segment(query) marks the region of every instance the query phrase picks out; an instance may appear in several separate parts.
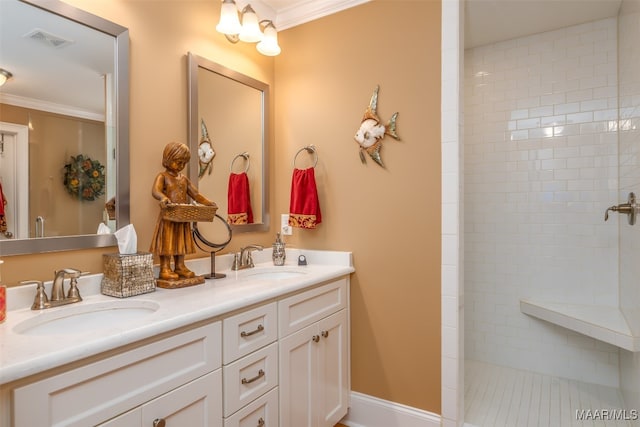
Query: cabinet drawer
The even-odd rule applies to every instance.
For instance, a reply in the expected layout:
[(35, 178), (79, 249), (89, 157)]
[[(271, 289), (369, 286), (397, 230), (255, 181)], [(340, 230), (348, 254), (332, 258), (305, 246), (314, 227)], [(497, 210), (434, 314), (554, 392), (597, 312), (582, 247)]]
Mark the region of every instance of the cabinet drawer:
[(212, 371), (221, 366), (221, 325), (219, 321), (211, 324), (181, 333), (122, 353), (19, 388), (14, 390), (14, 427), (53, 426), (73, 426), (84, 427), (102, 422)]
[(279, 302), (278, 312), (279, 322), (279, 333), (281, 338), (288, 335), (321, 319), (346, 307), (347, 301), (347, 279), (343, 278), (323, 286), (286, 298)]
[(278, 427), (278, 387), (274, 389), (254, 401), (231, 416), (225, 419), (224, 423), (224, 427)]
[(121, 427), (144, 426), (151, 427), (156, 419), (163, 419), (167, 426), (211, 427), (220, 425), (222, 423), (215, 420), (222, 420), (222, 408), (220, 396), (222, 377), (221, 368), (167, 393), (145, 404), (100, 425), (98, 427)]
[(245, 405), (276, 386), (278, 381), (278, 359), (277, 342), (270, 345), (247, 356), (229, 365), (223, 366), (223, 376), (224, 416), (229, 416)]
[(223, 363), (228, 364), (239, 358), (277, 340), (277, 307), (275, 302), (273, 302), (238, 314), (223, 320), (223, 337), (224, 341), (223, 350)]
[(142, 406), (142, 421), (141, 426), (151, 427), (156, 419), (165, 419), (166, 426), (203, 427), (214, 427), (222, 425), (221, 384), (221, 370), (219, 369), (181, 387), (163, 395)]

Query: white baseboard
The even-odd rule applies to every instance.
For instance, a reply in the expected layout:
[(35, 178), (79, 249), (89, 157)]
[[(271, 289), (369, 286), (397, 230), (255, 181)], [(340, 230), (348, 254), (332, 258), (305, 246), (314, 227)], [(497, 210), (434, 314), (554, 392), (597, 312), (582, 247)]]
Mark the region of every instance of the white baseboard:
[(360, 393), (352, 391), (349, 411), (346, 417), (341, 420), (341, 423), (350, 427), (439, 427), (441, 422), (441, 416), (433, 413)]

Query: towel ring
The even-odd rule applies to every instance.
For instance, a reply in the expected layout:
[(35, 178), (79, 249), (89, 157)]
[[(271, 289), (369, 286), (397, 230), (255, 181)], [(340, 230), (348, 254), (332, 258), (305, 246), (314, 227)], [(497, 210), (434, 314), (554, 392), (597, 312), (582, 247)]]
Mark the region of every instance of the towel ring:
[(244, 173), (248, 172), (250, 165), (250, 156), (248, 152), (244, 152), (235, 156), (232, 161), (230, 167), (230, 172), (233, 173), (233, 167), (236, 160), (241, 157), (245, 159), (246, 163), (246, 167), (245, 168)]
[(298, 150), (295, 155), (293, 161), (293, 166), (294, 170), (296, 167), (295, 163), (298, 156), (302, 151), (307, 151), (309, 154), (313, 154), (314, 158), (314, 162), (312, 168), (315, 168), (318, 162), (318, 156), (316, 147), (313, 145), (308, 145)]

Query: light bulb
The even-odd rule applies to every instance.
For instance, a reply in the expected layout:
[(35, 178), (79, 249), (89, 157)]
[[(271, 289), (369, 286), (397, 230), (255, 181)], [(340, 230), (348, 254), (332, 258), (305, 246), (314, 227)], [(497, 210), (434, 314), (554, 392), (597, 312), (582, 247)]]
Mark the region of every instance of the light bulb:
[(242, 28), (239, 34), (240, 40), (246, 42), (258, 42), (262, 40), (263, 35), (261, 31), (257, 15), (250, 5), (247, 5), (242, 12)]
[(4, 69), (0, 68), (0, 86), (4, 85), (8, 79), (12, 77), (12, 73)]
[(239, 20), (238, 15), (238, 11), (234, 0), (224, 0), (221, 9), (220, 20), (216, 27), (216, 30), (221, 33), (229, 35), (235, 35), (240, 33), (242, 27)]
[(275, 56), (281, 53), (281, 49), (278, 44), (277, 31), (275, 27), (270, 20), (265, 27), (263, 39), (256, 46), (258, 51), (262, 54), (268, 56)]

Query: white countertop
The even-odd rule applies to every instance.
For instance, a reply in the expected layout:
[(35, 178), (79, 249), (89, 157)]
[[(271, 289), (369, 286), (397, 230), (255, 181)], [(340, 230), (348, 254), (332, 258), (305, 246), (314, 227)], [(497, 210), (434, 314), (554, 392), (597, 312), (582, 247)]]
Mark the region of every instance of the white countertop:
[[(30, 310), (35, 294), (34, 284), (7, 289), (8, 312), (6, 321), (0, 325), (0, 384), (10, 382), (166, 332), (204, 320), (217, 317), (236, 310), (281, 296), (329, 280), (348, 275), (354, 271), (350, 252), (341, 252), (288, 249), (286, 266), (273, 267), (270, 249), (253, 253), (256, 268), (238, 271), (230, 271), (231, 255), (216, 256), (217, 272), (228, 274), (224, 279), (207, 279), (205, 284), (177, 289), (157, 289), (153, 292), (123, 299), (149, 301), (157, 303), (159, 307), (155, 312), (127, 323), (126, 328), (105, 325), (98, 330), (74, 333), (46, 334), (36, 336), (17, 333), (13, 329), (22, 321), (56, 310), (63, 310), (83, 304), (91, 304), (122, 299), (106, 296), (100, 293), (101, 274), (84, 276), (79, 279), (79, 289), (84, 301), (75, 304), (38, 311)], [(263, 268), (304, 271), (294, 277), (270, 280), (249, 276)], [(188, 267), (198, 274), (210, 274), (210, 257), (187, 261)], [(297, 266), (297, 256), (304, 253), (308, 266)], [(49, 296), (50, 282), (45, 284)], [(68, 279), (64, 285), (68, 289)]]

